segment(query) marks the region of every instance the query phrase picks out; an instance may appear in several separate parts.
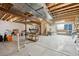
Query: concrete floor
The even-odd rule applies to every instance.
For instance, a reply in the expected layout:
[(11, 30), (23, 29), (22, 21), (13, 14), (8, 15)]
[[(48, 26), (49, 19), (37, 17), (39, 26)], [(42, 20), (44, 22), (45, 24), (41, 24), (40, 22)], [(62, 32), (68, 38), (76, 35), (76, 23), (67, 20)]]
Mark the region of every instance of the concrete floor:
[(39, 40), (36, 42), (27, 41), (25, 42), (29, 44), (25, 44), (25, 47), (23, 48), (18, 52), (17, 51), (17, 45), (15, 43), (9, 42), (1, 43), (0, 41), (0, 55), (1, 55), (5, 56), (3, 55), (10, 56), (77, 56), (77, 54), (78, 56), (77, 51), (75, 47), (74, 41), (75, 37), (73, 40), (71, 36), (61, 35), (53, 35), (49, 36), (39, 36)]

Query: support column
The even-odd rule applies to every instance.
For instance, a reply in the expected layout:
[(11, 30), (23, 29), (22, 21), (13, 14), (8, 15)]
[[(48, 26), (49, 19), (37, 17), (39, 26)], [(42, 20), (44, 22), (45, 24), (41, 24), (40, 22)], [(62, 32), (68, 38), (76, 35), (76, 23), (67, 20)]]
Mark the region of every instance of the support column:
[(17, 43), (18, 49), (18, 53), (20, 50), (20, 40), (19, 42), (20, 37), (19, 36), (19, 32), (17, 35), (17, 41), (18, 39)]
[(26, 29), (27, 29), (26, 22), (27, 22), (25, 18), (25, 41), (27, 39), (26, 34), (27, 36)]

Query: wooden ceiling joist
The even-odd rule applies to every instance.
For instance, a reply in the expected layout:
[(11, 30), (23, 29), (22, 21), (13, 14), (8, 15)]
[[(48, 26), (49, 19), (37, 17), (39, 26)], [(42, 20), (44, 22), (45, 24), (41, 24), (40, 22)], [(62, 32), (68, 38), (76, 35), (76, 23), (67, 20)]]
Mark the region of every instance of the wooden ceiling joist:
[(72, 4), (73, 3), (66, 3), (68, 4), (63, 4), (53, 7), (50, 9), (48, 10), (53, 11), (54, 11), (62, 8), (68, 6)]
[(15, 18), (17, 19), (13, 20), (14, 21), (21, 19), (21, 17), (17, 17)]
[[(53, 14), (55, 15), (53, 16), (55, 20), (57, 20), (69, 18), (69, 16), (78, 15), (79, 15), (79, 3), (63, 3), (65, 4), (61, 4), (50, 8), (49, 11)], [(72, 16), (71, 18), (73, 18)], [(52, 5), (51, 4), (51, 6), (52, 6)]]
[(18, 12), (20, 13), (17, 12), (17, 13), (14, 11), (9, 11), (4, 9), (0, 7), (0, 10), (6, 13), (13, 14), (13, 15), (25, 18), (27, 17), (22, 13)]
[(52, 9), (51, 8), (62, 4), (64, 3), (49, 3), (48, 8), (48, 9)]
[[(13, 21), (14, 22), (15, 20), (15, 23), (18, 19), (19, 21), (18, 22), (22, 22), (26, 20), (24, 19), (28, 19), (26, 18), (33, 16), (32, 14), (28, 12), (24, 13), (17, 9), (13, 8), (10, 8), (13, 6), (12, 3), (10, 7), (10, 4), (5, 3), (1, 3), (3, 4), (0, 4), (0, 11), (5, 12), (5, 14), (3, 15), (1, 19), (4, 19), (4, 17), (6, 21)], [(21, 19), (23, 20), (19, 20), (20, 19)]]
[(10, 9), (13, 5), (14, 4), (8, 3), (0, 3), (0, 7), (7, 10), (11, 10)]
[(16, 22), (19, 21), (17, 22), (22, 22), (23, 21), (24, 23), (24, 19), (22, 18), (19, 19), (14, 21)]
[(73, 4), (75, 5), (68, 6), (64, 8), (59, 9), (51, 12), (54, 13), (52, 12), (56, 13), (54, 12), (60, 12), (65, 11), (69, 9), (72, 9), (76, 7), (79, 7), (79, 4)]
[(42, 24), (39, 22), (35, 21), (31, 21), (29, 22), (25, 22), (27, 23), (31, 23)]
[(70, 19), (75, 17), (78, 16), (79, 16), (79, 14), (75, 14), (71, 15), (72, 14), (68, 15), (65, 15), (53, 18), (56, 20), (59, 19), (57, 20), (65, 19), (69, 19), (70, 17)]
[(79, 7), (77, 8), (78, 7), (70, 9), (60, 12), (56, 12), (55, 14), (60, 14), (69, 12), (78, 11), (79, 9)]
[[(0, 10), (6, 12), (4, 13), (8, 13), (15, 16), (23, 18), (23, 19), (28, 17), (33, 16), (33, 15), (29, 13), (30, 14), (25, 15), (24, 13), (18, 12), (17, 13), (14, 11), (8, 11), (0, 7)], [(8, 17), (11, 18), (13, 16)]]
[[(34, 15), (31, 14), (29, 13), (24, 15), (26, 15), (26, 17), (27, 17), (26, 20), (27, 20), (27, 19), (28, 18)], [(25, 19), (25, 18), (20, 18), (20, 20), (14, 20), (20, 22), (22, 21), (25, 21)]]
[(12, 22), (19, 23), (25, 24), (25, 22), (14, 21)]
[(77, 11), (69, 12), (60, 14), (56, 14), (55, 18), (56, 17), (63, 17), (64, 15), (64, 18), (67, 14), (67, 16), (70, 15), (75, 15), (73, 14), (77, 15), (76, 14), (78, 15), (79, 14), (79, 10)]
[(7, 13), (5, 14), (1, 17), (1, 21), (2, 20), (9, 14)]
[(12, 22), (16, 20), (20, 19), (20, 17), (15, 17), (10, 20), (8, 21), (12, 21)]
[(64, 21), (68, 20), (66, 21), (70, 20), (68, 21), (73, 20), (75, 20), (76, 14), (75, 16), (71, 17), (73, 16), (69, 17), (62, 17), (54, 19), (54, 21), (57, 21), (66, 20)]
[(3, 16), (4, 14), (5, 16), (5, 12), (1, 11), (0, 12), (0, 20)]
[(14, 15), (10, 15), (7, 19), (6, 17), (6, 21), (9, 21), (12, 17), (13, 19)]

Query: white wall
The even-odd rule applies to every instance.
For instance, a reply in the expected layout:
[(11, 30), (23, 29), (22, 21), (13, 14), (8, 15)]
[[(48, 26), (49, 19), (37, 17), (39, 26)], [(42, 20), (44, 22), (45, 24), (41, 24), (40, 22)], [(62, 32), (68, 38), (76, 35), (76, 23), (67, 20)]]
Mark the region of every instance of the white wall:
[(64, 24), (57, 24), (57, 30), (64, 30)]
[(24, 24), (11, 22), (8, 22), (0, 20), (0, 33), (3, 35), (6, 31), (7, 29), (12, 31), (14, 29), (19, 29), (19, 31), (26, 29), (25, 28)]

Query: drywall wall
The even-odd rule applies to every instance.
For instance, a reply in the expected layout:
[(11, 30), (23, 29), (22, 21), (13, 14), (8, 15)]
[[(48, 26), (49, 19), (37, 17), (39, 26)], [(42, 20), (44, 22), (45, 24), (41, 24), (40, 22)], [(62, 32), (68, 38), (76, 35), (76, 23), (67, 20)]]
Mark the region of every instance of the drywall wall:
[(25, 29), (25, 28), (24, 24), (12, 22), (9, 22), (0, 20), (0, 34), (4, 35), (3, 34), (7, 31), (5, 30), (11, 30), (12, 31), (14, 29), (19, 29), (19, 31), (21, 31)]

